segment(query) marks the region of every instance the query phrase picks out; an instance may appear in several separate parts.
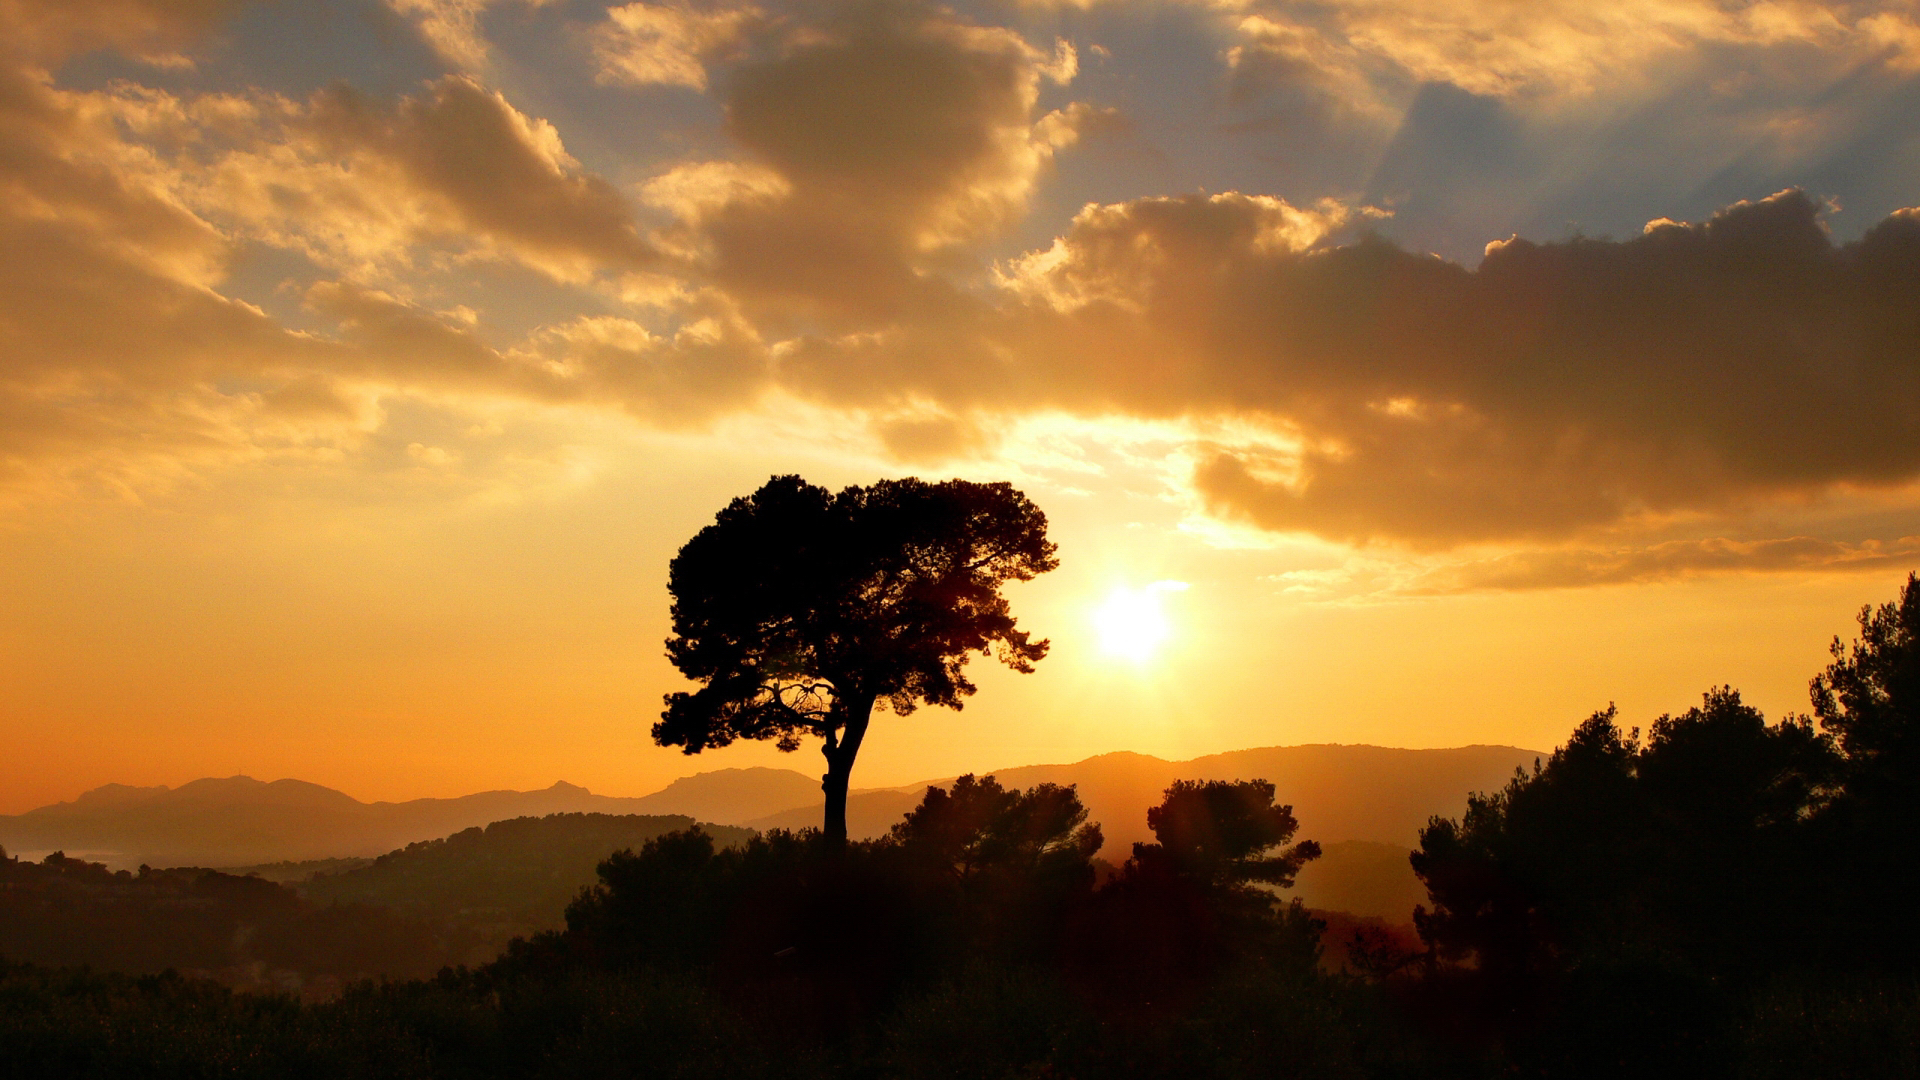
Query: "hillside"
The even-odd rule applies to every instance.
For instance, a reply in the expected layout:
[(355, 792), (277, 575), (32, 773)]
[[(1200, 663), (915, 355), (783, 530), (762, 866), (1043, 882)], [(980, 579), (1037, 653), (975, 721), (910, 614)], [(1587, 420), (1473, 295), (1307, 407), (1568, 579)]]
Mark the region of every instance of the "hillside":
[(1298, 897), (1308, 908), (1381, 919), (1396, 924), (1410, 924), (1414, 905), (1431, 903), (1424, 887), (1413, 873), (1405, 846), (1349, 839), (1324, 845), (1322, 856), (1303, 867), (1289, 896)]
[(85, 965), (101, 970), (151, 974), (169, 969), (214, 978), (232, 987), (329, 995), (347, 980), (372, 977), (420, 977), (448, 964), (481, 962), (497, 954), (497, 946), (458, 923), (420, 918), (371, 905), (313, 903), (278, 883), (199, 868), (114, 872), (101, 865), (55, 855), (36, 863), (0, 856), (0, 955), (11, 960), (53, 965)]
[[(376, 905), (434, 923), (469, 928), (493, 948), (503, 947), (509, 938), (561, 927), (565, 907), (582, 888), (596, 882), (596, 866), (614, 851), (640, 848), (646, 841), (664, 833), (694, 826), (693, 818), (677, 815), (616, 815), (569, 813), (507, 820), (465, 830), (442, 839), (414, 843), (355, 868), (316, 874), (292, 885), (301, 896), (314, 902)], [(721, 846), (745, 842), (753, 833), (739, 827), (706, 826)]]
[(89, 791), (74, 800), (0, 818), (0, 846), (19, 854), (61, 850), (115, 867), (187, 865), (228, 867), (333, 858), (376, 857), (406, 845), (513, 818), (568, 813), (631, 815), (683, 814), (701, 820), (743, 820), (792, 806), (818, 793), (818, 780), (790, 771), (757, 768), (720, 770), (680, 780), (659, 792), (640, 798), (608, 797), (562, 782), (540, 791), (490, 791), (462, 797), (364, 803), (338, 791), (298, 780), (259, 781), (244, 776), (198, 780), (176, 788), (111, 785)]

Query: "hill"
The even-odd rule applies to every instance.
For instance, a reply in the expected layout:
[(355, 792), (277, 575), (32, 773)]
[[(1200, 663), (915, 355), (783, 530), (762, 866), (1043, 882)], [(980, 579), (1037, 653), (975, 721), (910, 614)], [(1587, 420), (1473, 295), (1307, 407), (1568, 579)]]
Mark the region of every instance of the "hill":
[(1414, 906), (1431, 903), (1424, 887), (1413, 873), (1408, 858), (1410, 849), (1396, 845), (1350, 839), (1323, 845), (1322, 856), (1303, 867), (1289, 896), (1298, 897), (1307, 907), (1324, 912), (1344, 912), (1355, 916), (1377, 918), (1395, 924), (1410, 924)]
[(333, 858), (375, 857), (407, 845), (507, 819), (569, 813), (628, 815), (682, 814), (698, 819), (734, 822), (787, 808), (818, 794), (818, 780), (792, 771), (759, 768), (721, 770), (679, 780), (661, 791), (638, 799), (603, 796), (564, 782), (539, 791), (489, 791), (461, 797), (363, 803), (339, 791), (298, 780), (259, 781), (245, 776), (198, 780), (175, 788), (107, 785), (68, 801), (0, 819), (0, 846), (17, 853), (61, 850), (117, 867), (186, 865), (228, 867)]
[(821, 800), (821, 778), (793, 770), (758, 767), (715, 770), (678, 779), (660, 791), (627, 801), (632, 807), (626, 812), (641, 814), (672, 814), (689, 816), (697, 820), (735, 825)]
[[(695, 825), (693, 818), (680, 815), (622, 815), (570, 813), (499, 821), (436, 840), (414, 843), (354, 868), (318, 873), (292, 885), (301, 896), (318, 903), (376, 905), (437, 924), (465, 926), (496, 950), (513, 937), (562, 927), (565, 907), (581, 889), (597, 881), (596, 866), (614, 851), (640, 848), (650, 838)], [(739, 827), (705, 826), (721, 846), (743, 843), (754, 834)]]
[(56, 853), (37, 863), (0, 855), (0, 955), (16, 961), (145, 974), (171, 969), (216, 979), (232, 987), (330, 996), (344, 981), (372, 977), (420, 977), (451, 963), (473, 963), (491, 958), (499, 950), (466, 928), (448, 922), (418, 918), (371, 905), (314, 903), (273, 882), (201, 869), (118, 871)]

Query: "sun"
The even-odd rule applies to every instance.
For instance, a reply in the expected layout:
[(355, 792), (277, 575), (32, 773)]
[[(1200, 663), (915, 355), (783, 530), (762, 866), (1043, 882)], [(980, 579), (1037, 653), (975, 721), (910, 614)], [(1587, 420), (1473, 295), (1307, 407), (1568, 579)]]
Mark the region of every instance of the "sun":
[(1167, 593), (1187, 590), (1187, 583), (1176, 581), (1158, 581), (1142, 587), (1115, 587), (1093, 614), (1102, 652), (1140, 664), (1149, 659), (1172, 637), (1172, 627), (1162, 602)]

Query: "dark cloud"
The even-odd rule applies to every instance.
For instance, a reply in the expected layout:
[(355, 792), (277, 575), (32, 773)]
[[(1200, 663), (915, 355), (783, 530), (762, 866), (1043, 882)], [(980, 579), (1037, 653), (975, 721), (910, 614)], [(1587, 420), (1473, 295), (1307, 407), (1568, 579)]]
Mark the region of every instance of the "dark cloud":
[(954, 254), (997, 232), (1021, 212), (1051, 155), (1099, 117), (1082, 107), (1040, 116), (1036, 108), (1041, 81), (1071, 76), (1072, 54), (1042, 54), (1011, 30), (970, 25), (918, 4), (875, 4), (846, 9), (820, 21), (776, 25), (753, 58), (730, 70), (722, 84), (727, 126), (750, 166), (775, 180), (732, 202), (713, 194), (698, 226), (710, 280), (769, 311), (782, 309), (826, 319), (888, 319), (944, 302), (952, 288), (932, 271), (954, 268)]
[(78, 52), (111, 47), (140, 58), (164, 59), (243, 6), (247, 0), (0, 0), (0, 52), (42, 63), (56, 63)]
[(794, 350), (783, 371), (796, 384), (833, 399), (872, 402), (889, 392), (972, 409), (1060, 408), (1161, 417), (1240, 417), (1271, 437), (1216, 448), (1196, 472), (1197, 489), (1216, 511), (1276, 530), (1438, 545), (1486, 539), (1563, 536), (1594, 527), (1905, 482), (1920, 472), (1920, 214), (1896, 214), (1853, 244), (1832, 244), (1812, 198), (1792, 191), (1730, 208), (1701, 225), (1657, 224), (1633, 240), (1497, 243), (1477, 271), (1373, 239), (1338, 247), (1312, 246), (1338, 219), (1247, 196), (1158, 198), (1086, 210), (1056, 247), (1019, 263), (1010, 285), (1024, 302), (929, 331)]
[(1447, 566), (1421, 576), (1405, 591), (1416, 594), (1487, 590), (1515, 591), (1651, 582), (1706, 574), (1738, 572), (1843, 572), (1911, 567), (1920, 556), (1920, 537), (1852, 543), (1803, 536), (1746, 542), (1721, 538), (1667, 542), (1636, 548), (1531, 551)]
[[(866, 414), (877, 442), (906, 461), (988, 452), (1005, 416), (1037, 412), (1152, 419), (1186, 432), (1193, 495), (1212, 512), (1269, 530), (1433, 548), (1528, 538), (1548, 543), (1912, 482), (1920, 469), (1920, 213), (1896, 213), (1855, 242), (1834, 243), (1817, 200), (1797, 190), (1732, 205), (1699, 225), (1660, 224), (1631, 239), (1515, 240), (1454, 262), (1353, 230), (1371, 222), (1363, 191), (1311, 203), (1236, 192), (1123, 198), (1082, 208), (1050, 246), (996, 261), (1064, 147), (1115, 116), (1075, 83), (1075, 47), (1046, 41), (1039, 16), (994, 26), (920, 3), (626, 6), (573, 40), (580, 84), (611, 95), (711, 93), (709, 124), (674, 161), (599, 173), (569, 155), (559, 129), (472, 74), (438, 77), (386, 96), (339, 87), (299, 100), (252, 89), (191, 94), (122, 82), (70, 91), (21, 53), (0, 76), (1, 240), (16, 269), (0, 310), (1, 392), (17, 433), (51, 446), (56, 403), (97, 402), (95, 439), (143, 429), (244, 446), (260, 424), (343, 424), (365, 419), (365, 392), (467, 392), (624, 408), (655, 423), (692, 424), (783, 391)], [(1823, 64), (1864, 63), (1881, 99), (1899, 82), (1907, 22), (1883, 14), (1842, 23), (1755, 11), (1633, 9), (1617, 42), (1567, 36), (1565, 11), (1456, 11), (1429, 34), (1412, 5), (1262, 5), (1237, 18), (1185, 12), (1218, 33), (1216, 95), (1282, 133), (1350, 131), (1380, 151), (1372, 194), (1418, 218), (1404, 234), (1444, 242), (1514, 216), (1470, 209), (1545, 197), (1565, 162), (1535, 145), (1542, 131), (1583, 131), (1574, 102), (1629, 66), (1687, 53), (1668, 30), (1697, 22), (1712, 49), (1819, 53)], [(44, 56), (100, 46), (156, 57), (219, 18), (223, 5), (96, 3), (61, 9), (0, 1), (0, 17)], [(553, 310), (517, 342), (488, 324), (461, 272), (483, 261), (531, 267), (557, 284)], [(221, 291), (241, 243), (303, 254), (304, 334)], [(478, 32), (480, 3), (421, 3), (406, 10)], [(1781, 145), (1805, 135), (1774, 108)], [(1518, 180), (1512, 193), (1479, 182), (1489, 170)]]

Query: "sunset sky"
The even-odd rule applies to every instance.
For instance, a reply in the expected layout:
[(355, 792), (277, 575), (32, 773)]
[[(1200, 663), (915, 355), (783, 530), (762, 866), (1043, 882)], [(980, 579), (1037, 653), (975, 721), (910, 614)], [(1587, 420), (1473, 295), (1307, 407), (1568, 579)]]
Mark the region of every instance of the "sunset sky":
[[(1062, 568), (1009, 591), (1023, 625), (1054, 643), (1034, 676), (988, 669), (967, 709), (878, 718), (853, 779), (856, 788), (1125, 749), (1175, 757), (1301, 742), (1549, 747), (1610, 700), (1638, 725), (1729, 682), (1771, 715), (1806, 709), (1805, 685), (1862, 603), (1886, 601), (1920, 560), (1920, 209), (1920, 95), (1920, 4), (1629, 0), (1036, 0), (971, 3), (507, 0), (0, 0), (0, 812), (18, 812), (108, 782), (173, 785), (205, 775), (300, 777), (374, 800), (575, 782), (608, 794), (643, 794), (692, 771), (760, 764), (819, 771), (820, 755), (749, 744), (690, 758), (648, 742), (662, 693), (685, 686), (665, 660), (667, 560), (728, 500), (783, 472), (834, 487), (902, 475), (1012, 481), (1050, 515)], [(1116, 641), (1114, 611), (1165, 624)]]

